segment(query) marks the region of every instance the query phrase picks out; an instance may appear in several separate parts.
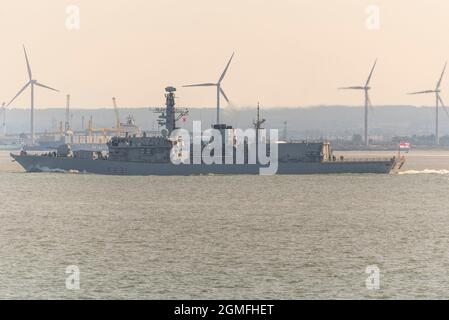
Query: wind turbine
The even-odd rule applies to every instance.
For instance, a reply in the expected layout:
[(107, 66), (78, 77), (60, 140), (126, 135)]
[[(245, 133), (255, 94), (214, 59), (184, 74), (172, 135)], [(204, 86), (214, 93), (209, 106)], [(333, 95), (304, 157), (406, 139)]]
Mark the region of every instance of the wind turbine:
[(31, 122), (30, 126), (31, 142), (33, 146), (35, 143), (34, 120), (34, 86), (37, 86), (45, 88), (54, 91), (59, 92), (59, 91), (55, 89), (40, 83), (37, 80), (33, 79), (32, 73), (29, 62), (25, 46), (23, 46), (26, 61), (29, 80), (20, 90), (14, 97), (7, 105), (8, 106), (26, 89), (30, 86), (31, 90)]
[(224, 98), (228, 103), (230, 102), (224, 91), (221, 86), (221, 83), (224, 78), (226, 73), (233, 58), (234, 54), (233, 52), (228, 62), (217, 83), (205, 83), (199, 84), (185, 85), (182, 87), (204, 87), (215, 86), (217, 89), (217, 101), (216, 120), (216, 124), (220, 124), (220, 96), (222, 95)]
[(363, 90), (365, 94), (365, 105), (364, 126), (364, 132), (365, 144), (368, 148), (369, 144), (368, 135), (368, 108), (372, 106), (371, 101), (369, 97), (369, 93), (368, 93), (371, 88), (369, 85), (372, 75), (377, 63), (377, 59), (376, 59), (364, 86), (355, 86), (338, 88), (344, 90), (350, 89), (348, 90)]
[(421, 94), (435, 93), (436, 104), (435, 113), (436, 116), (435, 121), (435, 141), (438, 146), (439, 144), (439, 104), (440, 102), (443, 109), (448, 116), (449, 118), (449, 113), (443, 102), (443, 101), (440, 95), (441, 90), (440, 89), (441, 84), (445, 71), (447, 63), (447, 61), (444, 66), (443, 70), (434, 90), (428, 90), (409, 93), (410, 95)]

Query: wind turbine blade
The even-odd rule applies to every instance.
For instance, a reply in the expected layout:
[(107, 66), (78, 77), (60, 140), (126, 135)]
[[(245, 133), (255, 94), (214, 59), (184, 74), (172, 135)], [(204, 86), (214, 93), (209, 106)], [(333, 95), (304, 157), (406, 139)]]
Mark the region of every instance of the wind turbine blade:
[(437, 91), (440, 87), (443, 76), (444, 75), (447, 64), (447, 61), (445, 64), (439, 80), (436, 87), (436, 89)]
[(15, 96), (11, 100), (7, 105), (8, 107), (24, 90), (31, 84), (31, 80), (30, 82), (27, 82)]
[(436, 91), (434, 90), (424, 90), (426, 91), (422, 91), (416, 92), (408, 93), (409, 95), (422, 94), (433, 93)]
[(370, 73), (365, 85), (367, 87), (371, 79), (372, 75), (377, 63), (377, 57), (376, 59)]
[(217, 84), (213, 83), (201, 83), (203, 84), (199, 84), (185, 85), (181, 87), (204, 87), (213, 86), (217, 86)]
[(441, 104), (443, 109), (448, 117), (449, 117), (449, 110), (448, 112), (447, 108), (444, 103), (440, 95), (438, 95), (438, 100), (439, 100)]
[(29, 80), (32, 80), (32, 73), (26, 51), (25, 46), (23, 46), (25, 56), (27, 67), (28, 74), (29, 76)]
[(223, 72), (218, 81), (218, 83), (222, 83), (221, 82), (225, 76), (225, 75), (232, 60), (233, 59), (234, 53), (232, 53), (231, 57), (226, 66)]
[(365, 88), (361, 86), (353, 86), (349, 87), (341, 87), (337, 89), (342, 90), (346, 90), (351, 89), (360, 90), (364, 90)]
[(42, 84), (37, 82), (35, 82), (35, 85), (48, 89), (58, 92), (60, 91), (58, 90), (53, 88)]
[(223, 96), (225, 100), (229, 103), (230, 102), (223, 89), (220, 87), (220, 92)]

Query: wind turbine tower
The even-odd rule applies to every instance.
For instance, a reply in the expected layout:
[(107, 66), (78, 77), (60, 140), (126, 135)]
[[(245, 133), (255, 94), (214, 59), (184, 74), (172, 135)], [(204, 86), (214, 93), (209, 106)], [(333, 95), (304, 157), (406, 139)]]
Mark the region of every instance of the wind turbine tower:
[(7, 110), (5, 105), (7, 104), (4, 102), (2, 103), (2, 107), (0, 111), (0, 112), (2, 115), (2, 135), (5, 136), (6, 136), (6, 116)]
[(284, 125), (283, 128), (283, 134), (282, 139), (283, 141), (287, 141), (287, 121), (284, 121), (283, 124)]

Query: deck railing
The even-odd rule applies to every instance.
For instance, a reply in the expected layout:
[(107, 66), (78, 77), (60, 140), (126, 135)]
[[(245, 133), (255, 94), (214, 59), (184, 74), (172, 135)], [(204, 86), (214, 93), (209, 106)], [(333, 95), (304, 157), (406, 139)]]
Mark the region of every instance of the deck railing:
[(337, 158), (335, 161), (331, 159), (332, 160), (328, 160), (328, 162), (376, 162), (383, 161), (381, 162), (388, 161), (386, 162), (394, 160), (393, 159), (393, 157), (389, 158), (383, 157), (385, 158), (378, 158), (380, 157), (374, 158), (345, 158), (338, 158), (337, 156)]

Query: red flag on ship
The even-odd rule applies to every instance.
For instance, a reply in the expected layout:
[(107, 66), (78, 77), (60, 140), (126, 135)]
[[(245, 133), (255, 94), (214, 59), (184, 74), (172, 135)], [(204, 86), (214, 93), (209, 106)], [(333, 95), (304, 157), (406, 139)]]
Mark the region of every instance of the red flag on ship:
[(407, 153), (410, 151), (411, 147), (410, 143), (406, 142), (401, 142), (399, 145), (399, 152), (401, 151), (405, 151)]

